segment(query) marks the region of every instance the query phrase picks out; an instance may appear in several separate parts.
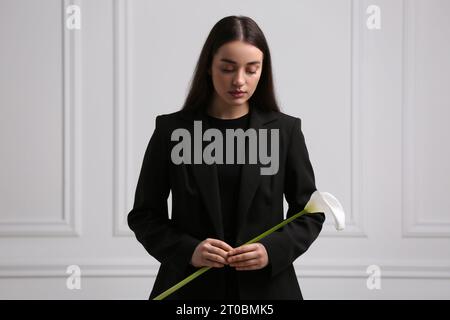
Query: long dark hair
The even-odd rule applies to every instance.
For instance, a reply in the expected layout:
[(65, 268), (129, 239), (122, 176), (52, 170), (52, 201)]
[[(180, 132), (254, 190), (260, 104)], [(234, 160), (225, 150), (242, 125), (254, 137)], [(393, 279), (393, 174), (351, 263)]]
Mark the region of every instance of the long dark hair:
[(262, 72), (256, 89), (249, 101), (249, 108), (257, 108), (263, 111), (280, 111), (275, 97), (272, 72), (270, 51), (263, 33), (254, 20), (245, 16), (230, 16), (223, 18), (214, 25), (207, 38), (203, 47), (192, 78), (189, 92), (181, 110), (205, 110), (210, 103), (214, 92), (214, 88), (211, 76), (208, 71), (211, 66), (214, 55), (223, 44), (236, 40), (243, 41), (256, 47), (262, 51), (263, 55)]

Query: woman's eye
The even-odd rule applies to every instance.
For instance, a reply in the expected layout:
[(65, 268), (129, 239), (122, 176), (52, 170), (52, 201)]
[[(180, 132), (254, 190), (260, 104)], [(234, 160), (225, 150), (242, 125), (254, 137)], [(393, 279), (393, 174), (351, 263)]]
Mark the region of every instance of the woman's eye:
[[(226, 73), (234, 72), (234, 70), (232, 70), (222, 69), (223, 72)], [(247, 71), (247, 73), (254, 74), (256, 73), (256, 71), (252, 72), (253, 71)]]

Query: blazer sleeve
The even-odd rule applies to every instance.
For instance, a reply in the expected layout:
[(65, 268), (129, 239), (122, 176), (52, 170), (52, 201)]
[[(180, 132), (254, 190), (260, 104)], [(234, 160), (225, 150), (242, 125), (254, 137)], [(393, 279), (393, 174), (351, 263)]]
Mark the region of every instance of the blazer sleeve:
[(170, 189), (169, 162), (168, 143), (164, 138), (163, 127), (161, 115), (156, 117), (155, 129), (151, 137), (145, 152), (141, 169), (135, 193), (135, 197), (133, 209), (129, 213), (127, 219), (130, 229), (134, 232), (137, 239), (144, 247), (149, 254), (154, 257), (161, 263), (166, 263), (179, 270), (186, 266), (190, 263), (192, 255), (196, 247), (201, 241), (178, 229), (168, 216), (167, 200)]
[[(312, 214), (305, 214), (286, 225), (259, 241), (265, 246), (269, 259), (269, 268), (271, 276), (274, 276), (289, 266), (301, 255), (305, 252), (318, 236), (322, 228), (325, 218), (324, 213), (316, 213)], [(300, 118), (296, 118), (291, 134), (288, 150), (285, 172), (285, 181), (284, 192), (288, 205), (287, 218), (303, 210), (310, 198), (313, 192), (316, 191), (314, 174), (303, 134), (301, 130), (301, 122)]]

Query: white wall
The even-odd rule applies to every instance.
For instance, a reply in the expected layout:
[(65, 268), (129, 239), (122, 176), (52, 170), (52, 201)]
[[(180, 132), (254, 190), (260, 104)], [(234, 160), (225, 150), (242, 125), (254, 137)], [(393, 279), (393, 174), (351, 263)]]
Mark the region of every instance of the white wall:
[[(0, 299), (148, 299), (159, 263), (147, 254), (127, 227), (126, 216), (131, 209), (142, 158), (158, 114), (173, 112), (180, 109), (202, 45), (214, 23), (226, 15), (239, 14), (252, 17), (264, 31), (271, 50), (277, 94), (283, 111), (301, 118), (318, 188), (334, 194), (343, 202), (349, 225), (344, 232), (336, 233), (329, 218), (321, 235), (306, 254), (295, 261), (299, 280), (305, 299), (450, 299), (450, 211), (445, 202), (450, 186), (450, 129), (446, 122), (450, 117), (450, 22), (447, 18), (450, 2), (443, 0), (398, 0), (244, 1), (223, 1), (75, 0), (0, 0)], [(81, 30), (69, 30), (64, 26), (65, 8), (72, 3), (81, 6)], [(81, 267), (81, 290), (68, 290), (66, 269), (70, 264)], [(376, 4), (381, 10), (381, 30), (368, 30), (366, 8)], [(380, 267), (380, 289), (369, 290), (367, 268), (372, 265)]]

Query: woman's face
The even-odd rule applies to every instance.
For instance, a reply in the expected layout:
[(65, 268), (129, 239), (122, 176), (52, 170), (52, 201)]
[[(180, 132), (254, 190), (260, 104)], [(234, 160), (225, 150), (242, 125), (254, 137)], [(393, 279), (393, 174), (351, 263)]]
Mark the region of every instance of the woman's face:
[[(261, 75), (263, 59), (263, 52), (256, 47), (241, 41), (232, 41), (221, 46), (213, 58), (211, 70), (212, 72), (212, 80), (215, 90), (215, 99), (219, 98), (221, 104), (232, 106), (240, 106), (246, 104), (255, 91)], [(239, 96), (234, 96), (230, 93), (236, 90), (245, 92)]]

